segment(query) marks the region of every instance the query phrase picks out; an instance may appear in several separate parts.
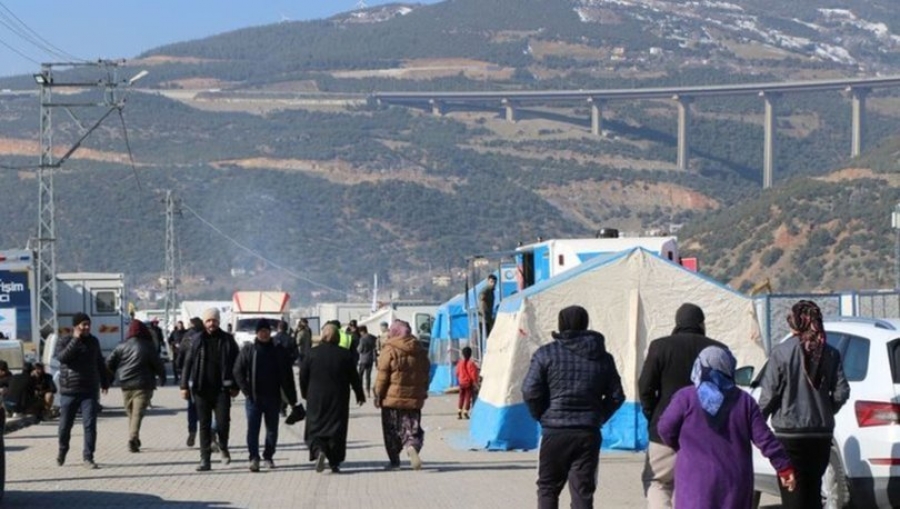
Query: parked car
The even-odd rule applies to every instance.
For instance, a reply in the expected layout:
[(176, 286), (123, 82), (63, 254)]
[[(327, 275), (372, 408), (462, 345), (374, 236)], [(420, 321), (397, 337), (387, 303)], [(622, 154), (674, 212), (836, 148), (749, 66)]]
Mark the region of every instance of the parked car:
[[(834, 440), (830, 462), (823, 479), (822, 494), (825, 507), (831, 509), (850, 507), (867, 508), (883, 508), (900, 507), (900, 319), (869, 319), (850, 317), (837, 317), (824, 320), (828, 344), (838, 349), (841, 354), (844, 371), (851, 389), (849, 400), (835, 417)], [(753, 507), (758, 507), (760, 492), (779, 495), (777, 476), (767, 460), (754, 448), (755, 501)], [(750, 387), (751, 394), (758, 399), (760, 394), (758, 383), (767, 366), (763, 367)]]

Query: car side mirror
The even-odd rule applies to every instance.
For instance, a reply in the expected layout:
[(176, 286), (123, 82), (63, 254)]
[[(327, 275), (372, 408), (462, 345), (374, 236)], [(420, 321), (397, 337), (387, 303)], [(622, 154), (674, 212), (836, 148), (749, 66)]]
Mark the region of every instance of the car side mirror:
[(746, 387), (750, 387), (753, 380), (753, 376), (756, 369), (752, 366), (746, 366), (739, 368), (735, 372), (734, 379), (736, 386)]

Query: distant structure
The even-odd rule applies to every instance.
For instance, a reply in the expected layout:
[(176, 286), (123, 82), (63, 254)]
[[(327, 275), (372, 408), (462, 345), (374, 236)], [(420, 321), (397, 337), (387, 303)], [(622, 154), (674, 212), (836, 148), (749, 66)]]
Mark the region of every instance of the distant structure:
[(363, 0), (359, 0), (355, 5), (355, 10), (363, 10), (368, 8), (368, 4)]

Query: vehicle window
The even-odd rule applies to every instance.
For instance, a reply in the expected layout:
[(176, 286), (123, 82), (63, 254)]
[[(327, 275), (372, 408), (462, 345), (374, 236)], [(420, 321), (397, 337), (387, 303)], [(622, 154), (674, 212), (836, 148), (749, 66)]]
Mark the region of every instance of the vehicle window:
[(867, 372), (869, 360), (870, 342), (868, 339), (848, 335), (846, 339), (846, 348), (842, 353), (842, 357), (844, 372), (848, 381), (860, 381), (865, 379)]
[(888, 354), (892, 375), (893, 383), (900, 384), (900, 337), (888, 343)]
[(116, 313), (116, 291), (97, 291), (94, 301), (94, 313)]

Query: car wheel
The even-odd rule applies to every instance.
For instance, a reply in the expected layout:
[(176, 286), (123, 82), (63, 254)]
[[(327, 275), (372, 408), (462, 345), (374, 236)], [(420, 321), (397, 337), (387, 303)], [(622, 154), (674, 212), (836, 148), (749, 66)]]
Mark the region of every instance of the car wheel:
[(822, 480), (822, 487), (821, 492), (824, 509), (844, 509), (850, 506), (849, 488), (845, 472), (841, 460), (839, 451), (834, 447), (832, 447), (828, 466)]

